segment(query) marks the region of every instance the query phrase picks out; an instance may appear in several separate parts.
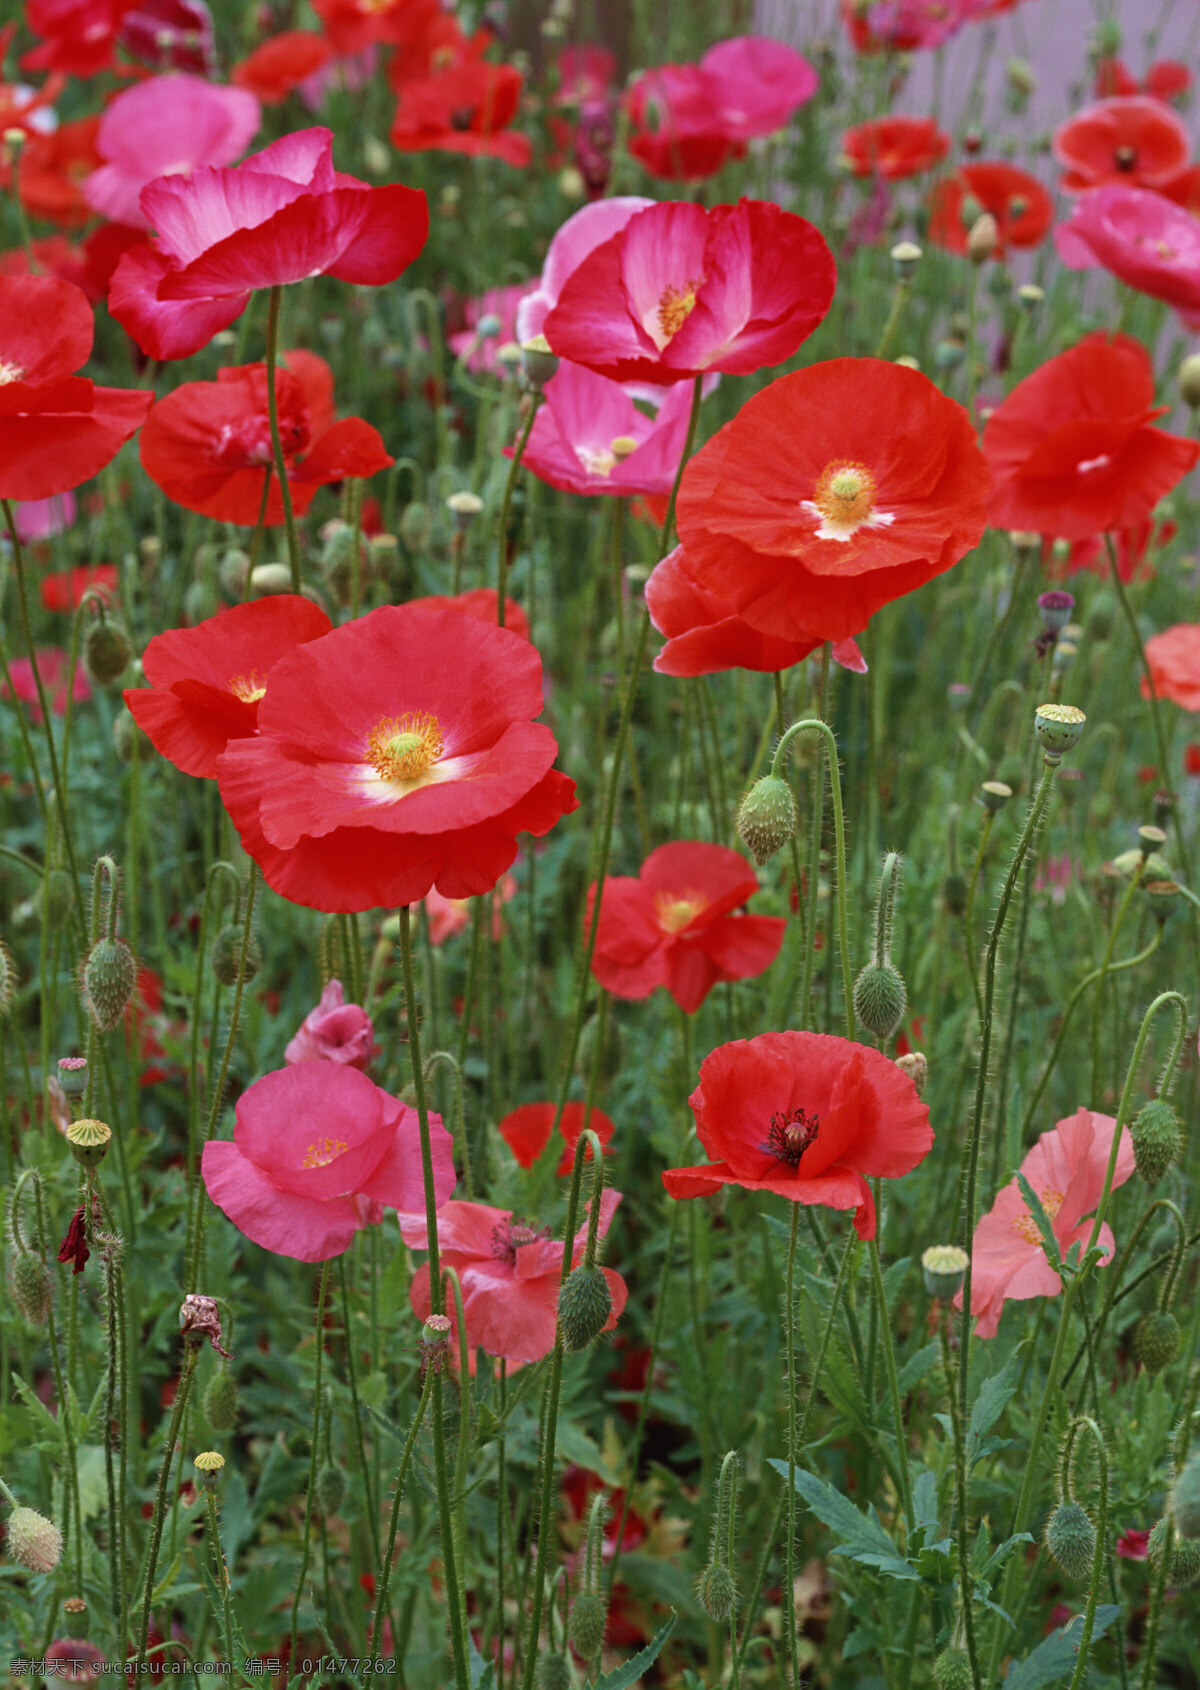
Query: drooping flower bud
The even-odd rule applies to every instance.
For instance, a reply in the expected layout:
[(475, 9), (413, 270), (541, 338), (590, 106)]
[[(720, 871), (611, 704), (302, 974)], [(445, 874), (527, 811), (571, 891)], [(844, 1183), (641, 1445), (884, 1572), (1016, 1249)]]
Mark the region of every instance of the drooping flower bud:
[(539, 1655), (535, 1670), (535, 1682), (536, 1690), (571, 1690), (571, 1676), (569, 1666), (565, 1656), (555, 1650), (546, 1650)]
[[(210, 964), (214, 976), (223, 987), (236, 986), (242, 949), (242, 928), (240, 924), (229, 924), (219, 930), (213, 941), (210, 956)], [(263, 952), (256, 935), (252, 932), (247, 943), (243, 981), (248, 983), (255, 978), (262, 966)]]
[(198, 1487), (204, 1490), (215, 1490), (222, 1470), (225, 1464), (225, 1458), (219, 1452), (207, 1451), (194, 1457), (194, 1466), (196, 1470)]
[(757, 866), (761, 867), (795, 836), (798, 823), (797, 805), (790, 785), (781, 778), (769, 775), (758, 780), (742, 800), (737, 817), (737, 830)]
[(570, 1273), (559, 1294), (558, 1313), (565, 1353), (577, 1353), (587, 1348), (602, 1332), (612, 1315), (612, 1298), (607, 1279), (600, 1267), (583, 1262)]
[(950, 1245), (936, 1245), (924, 1250), (921, 1259), (922, 1273), (927, 1292), (932, 1296), (942, 1300), (951, 1300), (962, 1287), (968, 1262), (967, 1253), (959, 1247)]
[(11, 1557), (29, 1571), (41, 1574), (50, 1572), (57, 1566), (62, 1554), (62, 1536), (54, 1522), (32, 1509), (18, 1505), (8, 1517), (6, 1523), (6, 1546)]
[(1151, 1376), (1160, 1373), (1175, 1360), (1181, 1345), (1181, 1330), (1174, 1316), (1167, 1310), (1151, 1310), (1140, 1319), (1134, 1331), (1133, 1346), (1135, 1358)]
[(1182, 1145), (1182, 1137), (1178, 1117), (1167, 1099), (1156, 1099), (1144, 1105), (1133, 1122), (1130, 1131), (1137, 1172), (1145, 1183), (1152, 1184), (1162, 1178), (1178, 1156)]
[(1184, 1538), (1190, 1540), (1200, 1539), (1200, 1453), (1195, 1453), (1175, 1478), (1171, 1494), (1171, 1511), (1178, 1533)]
[(18, 1250), (11, 1260), (9, 1272), (9, 1286), (13, 1304), (26, 1321), (35, 1326), (43, 1325), (49, 1312), (52, 1286), (49, 1269), (41, 1256), (31, 1251)]
[(729, 1569), (723, 1562), (712, 1562), (702, 1572), (697, 1583), (697, 1591), (701, 1605), (710, 1619), (719, 1625), (728, 1621), (736, 1598), (736, 1584)]
[(1050, 1516), (1045, 1533), (1045, 1543), (1048, 1554), (1065, 1576), (1077, 1581), (1086, 1578), (1092, 1571), (1096, 1547), (1096, 1534), (1093, 1522), (1078, 1502), (1066, 1501), (1059, 1504)]
[(230, 1431), (236, 1425), (239, 1409), (239, 1390), (233, 1374), (227, 1367), (221, 1367), (210, 1380), (203, 1397), (203, 1411), (209, 1427), (215, 1431)]
[(119, 624), (108, 618), (91, 623), (84, 636), (83, 649), (84, 661), (89, 675), (96, 684), (105, 687), (116, 683), (127, 669), (132, 653), (129, 637)]
[(427, 547), (432, 535), (432, 517), (427, 505), (420, 501), (413, 500), (409, 503), (401, 514), (398, 526), (399, 536), (407, 550), (411, 552), (421, 552)]
[(603, 1596), (598, 1592), (582, 1591), (575, 1599), (570, 1608), (568, 1631), (569, 1641), (584, 1661), (592, 1661), (602, 1650), (607, 1623), (607, 1606)]
[(85, 1007), (100, 1033), (109, 1033), (118, 1026), (132, 998), (136, 983), (137, 967), (133, 953), (128, 944), (119, 936), (114, 938), (100, 938), (93, 946), (85, 961), (82, 972), (82, 994)]
[(945, 908), (950, 915), (960, 917), (965, 914), (968, 891), (966, 879), (958, 870), (951, 870), (943, 880), (942, 891)]
[[(1200, 1578), (1200, 1539), (1184, 1537), (1175, 1530), (1168, 1568), (1168, 1583), (1177, 1588), (1186, 1588)], [(1148, 1543), (1148, 1557), (1152, 1570), (1157, 1572), (1162, 1562), (1167, 1533), (1167, 1518), (1159, 1520), (1151, 1532)]]
[(859, 974), (853, 988), (854, 1011), (859, 1022), (879, 1041), (891, 1039), (902, 1021), (907, 1002), (905, 983), (898, 970), (889, 962), (868, 964)]

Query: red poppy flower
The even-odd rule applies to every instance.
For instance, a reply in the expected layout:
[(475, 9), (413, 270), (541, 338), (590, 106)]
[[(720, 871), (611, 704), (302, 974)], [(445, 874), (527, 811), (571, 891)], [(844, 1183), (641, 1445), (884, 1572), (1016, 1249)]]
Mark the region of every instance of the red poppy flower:
[(41, 603), (50, 612), (67, 612), (77, 609), (86, 591), (100, 591), (110, 603), (115, 596), (118, 579), (118, 568), (108, 562), (75, 567), (47, 574), (42, 579), (40, 587)]
[(73, 1215), (66, 1234), (57, 1254), (57, 1260), (61, 1263), (72, 1262), (72, 1275), (81, 1273), (90, 1257), (90, 1250), (86, 1241), (85, 1212), (84, 1207), (79, 1207)]
[[(1146, 643), (1146, 655), (1156, 696), (1168, 699), (1190, 712), (1200, 711), (1200, 623), (1176, 625), (1150, 638)], [(1150, 697), (1149, 687), (1144, 676), (1141, 682), (1142, 697)]]
[(1143, 1561), (1148, 1559), (1149, 1551), (1150, 1529), (1127, 1528), (1117, 1539), (1115, 1546), (1115, 1555), (1119, 1558)]
[[(784, 640), (751, 627), (739, 617), (732, 602), (695, 583), (690, 577), (682, 547), (677, 547), (653, 569), (645, 588), (645, 601), (654, 627), (668, 639), (653, 663), (656, 672), (688, 677), (739, 668), (760, 672), (778, 672), (794, 665), (824, 643), (816, 638), (799, 642)], [(833, 645), (833, 660), (857, 673), (866, 673), (866, 665), (854, 639), (848, 638)]]
[(217, 762), (222, 797), (247, 849), (272, 887), (293, 902), (333, 912), (418, 902), (434, 884), (448, 898), (489, 892), (515, 858), (518, 833), (545, 834), (575, 806), (574, 783), (552, 768), (558, 747), (550, 728), (533, 720), (542, 711), (541, 658), (529, 641), (457, 610), (411, 606), (380, 608), (285, 656), (275, 665), (259, 709), (257, 737), (232, 742)]
[(257, 96), (266, 105), (280, 104), (286, 96), (323, 66), (335, 51), (326, 36), (310, 30), (290, 30), (274, 36), (263, 42), (244, 60), (234, 66), (230, 74), (233, 83)]
[(839, 641), (862, 630), (877, 609), (949, 569), (978, 542), (984, 526), (988, 474), (966, 412), (919, 372), (882, 360), (842, 358), (785, 375), (757, 394), (686, 466), (679, 491), (678, 523), (689, 575), (698, 586), (728, 600), (749, 626), (786, 641)]
[(711, 371), (744, 375), (790, 357), (823, 319), (831, 303), (836, 277), (833, 259), (821, 235), (811, 224), (769, 202), (745, 200), (707, 210), (689, 202), (660, 202), (632, 215), (620, 230), (591, 251), (566, 280), (543, 328), (554, 352), (614, 380), (671, 383)]
[(1191, 741), (1185, 749), (1185, 771), (1192, 776), (1200, 776), (1200, 744)]
[[(143, 467), (174, 503), (215, 519), (251, 527), (257, 524), (272, 457), (265, 364), (221, 368), (215, 382), (184, 383), (156, 404), (138, 441)], [(307, 351), (286, 353), (276, 375), (278, 423), (295, 514), (303, 515), (321, 485), (370, 476), (393, 463), (375, 429), (360, 418), (332, 419), (332, 374), (324, 360)], [(282, 491), (272, 473), (264, 521), (270, 527), (284, 521)]]
[(841, 153), (848, 159), (855, 177), (879, 175), (888, 180), (904, 179), (929, 170), (948, 154), (951, 138), (940, 130), (933, 119), (896, 114), (867, 122), (844, 132)]
[(1137, 95), (1103, 100), (1081, 111), (1056, 130), (1053, 140), (1054, 154), (1065, 167), (1060, 186), (1073, 194), (1110, 184), (1153, 188), (1179, 174), (1186, 167), (1192, 151), (1189, 133), (1181, 119), (1158, 99)]
[(81, 289), (54, 277), (0, 276), (0, 499), (39, 500), (75, 487), (99, 472), (142, 423), (153, 401), (152, 392), (96, 387), (91, 380), (73, 374), (90, 356), (93, 337), (93, 314)]
[[(509, 1113), (499, 1124), (498, 1130), (519, 1165), (525, 1169), (531, 1168), (545, 1150), (553, 1130), (556, 1104), (548, 1102), (526, 1104)], [(561, 1178), (572, 1172), (575, 1151), (580, 1135), (586, 1128), (596, 1133), (603, 1150), (611, 1143), (615, 1130), (614, 1123), (604, 1111), (594, 1107), (585, 1120), (585, 1103), (569, 1102), (564, 1107), (559, 1125), (560, 1136), (564, 1144), (556, 1172)], [(585, 1159), (590, 1162), (592, 1154), (590, 1146), (585, 1150)]]
[[(407, 602), (412, 606), (456, 608), (486, 623), (496, 624), (498, 619), (498, 594), (495, 588), (481, 587), (450, 595), (428, 595)], [(505, 627), (528, 641), (531, 637), (528, 619), (522, 607), (511, 597), (505, 596)]]
[(477, 156), (492, 156), (518, 168), (530, 165), (533, 145), (527, 135), (510, 127), (517, 115), (524, 81), (515, 66), (489, 62), (480, 56), (490, 42), (485, 36), (476, 39), (448, 68), (428, 77), (404, 82), (399, 91), (399, 102), (389, 139), (399, 151), (447, 150)]
[(998, 235), (997, 255), (1002, 256), (1012, 247), (1027, 248), (1041, 243), (1054, 221), (1054, 206), (1050, 194), (1036, 178), (1007, 164), (985, 162), (961, 165), (955, 175), (938, 184), (930, 199), (929, 239), (953, 253), (966, 254), (968, 231), (982, 211), (990, 213), (996, 220)]
[(1132, 96), (1144, 93), (1163, 101), (1172, 101), (1189, 90), (1192, 80), (1191, 72), (1185, 64), (1169, 60), (1157, 61), (1151, 64), (1141, 84), (1120, 59), (1105, 58), (1097, 61), (1094, 88), (1097, 99), (1107, 100), (1117, 96)]
[[(454, 1268), (460, 1277), (468, 1343), (518, 1366), (538, 1361), (553, 1349), (556, 1335), (558, 1293), (564, 1246), (562, 1239), (520, 1221), (513, 1213), (476, 1202), (450, 1201), (438, 1213), (439, 1254), (442, 1268)], [(421, 1265), (410, 1286), (410, 1303), (419, 1320), (427, 1317), (431, 1309), (428, 1264)], [(612, 1312), (604, 1330), (612, 1330), (625, 1305), (628, 1290), (621, 1275), (611, 1268), (601, 1267), (612, 1295)], [(424, 1218), (401, 1218), (401, 1233), (410, 1250), (429, 1247)], [(622, 1194), (607, 1188), (602, 1197), (600, 1235), (605, 1237)], [(586, 1222), (576, 1236), (572, 1260), (576, 1266), (583, 1258), (587, 1229)]]
[[(647, 998), (658, 986), (665, 986), (685, 1013), (695, 1013), (716, 983), (756, 977), (778, 956), (786, 925), (784, 919), (733, 913), (760, 889), (754, 870), (738, 852), (717, 844), (683, 841), (660, 846), (644, 861), (638, 877), (608, 877), (605, 882), (591, 971), (602, 986), (616, 996), (631, 999)], [(589, 888), (586, 921), (590, 928), (596, 888)]]
[(726, 1044), (713, 1051), (701, 1064), (699, 1082), (689, 1101), (710, 1164), (663, 1171), (665, 1190), (679, 1200), (712, 1194), (726, 1184), (779, 1194), (793, 1201), (855, 1211), (855, 1229), (864, 1240), (875, 1235), (875, 1208), (868, 1177), (901, 1177), (921, 1162), (934, 1142), (928, 1113), (911, 1078), (879, 1051), (837, 1036), (784, 1030)]
[[(1156, 572), (1152, 556), (1170, 543), (1178, 534), (1178, 526), (1173, 520), (1151, 516), (1127, 529), (1118, 530), (1113, 536), (1119, 579), (1125, 583), (1152, 578)], [(1063, 579), (1070, 574), (1085, 570), (1098, 575), (1108, 575), (1110, 570), (1108, 553), (1103, 536), (1097, 535), (1072, 544), (1065, 558), (1060, 558), (1049, 541), (1043, 542), (1042, 561), (1048, 579)]]
[(118, 38), (119, 44), (142, 63), (157, 71), (176, 70), (188, 71), (212, 77), (215, 67), (215, 43), (212, 17), (203, 0), (133, 0), (133, 9), (124, 13)]
[(289, 134), (231, 169), (201, 169), (188, 177), (162, 176), (141, 191), (140, 207), (158, 233), (157, 242), (128, 251), (114, 272), (108, 309), (149, 356), (161, 359), (187, 357), (240, 315), (253, 291), (325, 274), (360, 285), (381, 285), (395, 280), (421, 252), (429, 228), (424, 194), (398, 184), (374, 188), (333, 169), (331, 130), (314, 128)]
[(124, 698), (132, 714), (160, 753), (187, 774), (215, 780), (218, 758), (231, 739), (256, 733), (259, 707), (272, 666), (296, 645), (321, 638), (332, 626), (324, 611), (300, 595), (280, 594), (227, 609), (191, 628), (170, 630), (152, 638), (143, 655), (143, 669), (150, 687), (125, 690)]
[[(462, 31), (453, 13), (445, 10), (440, 0), (313, 0), (313, 8), (321, 20), (324, 31), (339, 54), (359, 52), (374, 42), (403, 46), (428, 38), (430, 44), (455, 45), (463, 40)], [(418, 72), (425, 75), (429, 67), (425, 63)]]
[(988, 520), (995, 526), (1075, 540), (1140, 524), (1197, 461), (1200, 444), (1149, 426), (1169, 408), (1154, 405), (1154, 374), (1150, 356), (1141, 343), (1127, 336), (1096, 333), (1046, 363), (1021, 382), (989, 418), (981, 443), (994, 480)]
[(73, 245), (63, 234), (31, 240), (28, 252), (23, 246), (0, 254), (0, 275), (15, 276), (49, 274), (80, 288), (91, 303), (104, 296), (94, 294), (89, 285), (89, 274), (82, 248)]
[[(68, 695), (67, 680), (69, 665), (67, 653), (60, 647), (38, 649), (36, 653), (37, 669), (48, 697), (52, 714), (60, 717), (65, 715)], [(28, 706), (31, 720), (36, 724), (42, 719), (33, 667), (28, 657), (9, 659), (9, 668), (16, 699)], [(75, 666), (71, 696), (74, 702), (84, 702), (91, 698), (91, 689), (84, 666), (80, 663)], [(0, 696), (6, 698), (10, 696), (6, 682), (0, 685)]]
[(124, 15), (136, 0), (26, 0), (25, 20), (32, 33), (45, 38), (39, 46), (24, 54), (20, 62), (24, 69), (57, 71), (73, 77), (88, 78), (103, 70), (115, 69), (113, 50)]
[[(100, 117), (91, 117), (60, 124), (52, 133), (34, 136), (22, 153), (19, 171), (20, 198), (30, 215), (69, 230), (81, 228), (94, 215), (82, 194), (82, 184), (89, 174), (103, 163), (96, 144)], [(10, 180), (9, 166), (6, 162), (0, 166), (0, 181), (7, 186)]]

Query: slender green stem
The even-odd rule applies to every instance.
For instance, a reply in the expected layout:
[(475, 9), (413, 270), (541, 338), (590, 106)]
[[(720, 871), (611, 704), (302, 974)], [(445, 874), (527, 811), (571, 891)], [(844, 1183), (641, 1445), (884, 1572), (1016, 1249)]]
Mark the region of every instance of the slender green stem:
[[(1103, 1436), (1095, 1421), (1082, 1416), (1072, 1424), (1069, 1436), (1077, 1430), (1088, 1430), (1096, 1452), (1099, 1505), (1096, 1524), (1096, 1548), (1090, 1580), (1082, 1633), (1076, 1648), (1077, 1657), (1068, 1690), (1082, 1690), (1087, 1674), (1090, 1645), (1093, 1633), (1101, 1579), (1108, 1556), (1108, 1519), (1109, 1501), (1108, 1458)], [(1068, 1484), (1071, 1480), (1072, 1457), (1067, 1454)]]
[(427, 1366), (416, 1411), (403, 1448), (395, 1482), (385, 1553), (380, 1558), (377, 1596), (371, 1631), (372, 1653), (379, 1654), (383, 1648), (381, 1627), (383, 1616), (386, 1611), (388, 1590), (394, 1557), (400, 1508), (405, 1480), (419, 1430), (428, 1405), (435, 1371), (433, 1366)]
[(951, 1418), (955, 1465), (955, 1531), (961, 1611), (973, 1690), (983, 1690), (974, 1621), (973, 1582), (971, 1572), (967, 1479), (963, 1428), (953, 1361), (950, 1348), (948, 1319), (943, 1316), (938, 1321), (944, 1373)]
[(291, 1611), (288, 1668), (289, 1674), (293, 1671), (296, 1655), (299, 1608), (310, 1561), (312, 1516), (315, 1497), (317, 1466), (319, 1457), (322, 1407), (322, 1367), (324, 1351), (324, 1323), (330, 1264), (327, 1259), (322, 1264), (318, 1290), (315, 1335), (316, 1350), (314, 1376), (313, 1417), (310, 1445), (310, 1458), (300, 1567)]
[(497, 521), (497, 618), (499, 627), (506, 626), (506, 595), (508, 571), (508, 533), (512, 499), (525, 450), (540, 406), (544, 398), (543, 390), (539, 387), (532, 390), (531, 400), (524, 424), (513, 452), (504, 488)]
[(875, 1299), (879, 1310), (879, 1323), (896, 1439), (901, 1496), (908, 1532), (912, 1532), (915, 1520), (909, 1471), (907, 1442), (891, 1324), (889, 1319), (877, 1237), (869, 1239), (869, 1255)]
[(1135, 892), (1141, 883), (1146, 861), (1147, 853), (1143, 850), (1134, 872), (1129, 878), (1124, 893), (1113, 918), (1097, 973), (1097, 988), (1092, 1007), (1091, 1054), (1091, 1095), (1094, 1108), (1102, 1104), (1100, 1092), (1101, 1042), (1101, 1021), (1104, 1004), (1104, 985), (1110, 966), (1117, 938)]
[(213, 1563), (215, 1580), (221, 1596), (225, 1652), (225, 1659), (230, 1665), (234, 1662), (230, 1580), (221, 1547), (216, 1498), (213, 1489), (206, 1488), (204, 1498)]
[(290, 482), (279, 429), (276, 383), (279, 329), (283, 286), (277, 285), (270, 288), (265, 357), (269, 423), (275, 469), (283, 507), (292, 590), (298, 594), (301, 590), (301, 567)]
[(795, 1602), (795, 1480), (797, 1461), (795, 1264), (798, 1238), (800, 1203), (792, 1203), (785, 1285), (785, 1338), (786, 1352), (788, 1477), (785, 1498), (785, 1619), (792, 1690), (799, 1690), (800, 1678)]
[(191, 1387), (201, 1345), (200, 1338), (190, 1337), (185, 1339), (186, 1354), (164, 1447), (164, 1456), (157, 1487), (145, 1576), (140, 1640), (137, 1659), (138, 1672), (143, 1670), (146, 1657), (155, 1575), (165, 1515), (165, 1505), (170, 1472), (173, 1465), (176, 1443)]
[(380, 1559), (380, 1546), (378, 1526), (378, 1505), (372, 1488), (370, 1467), (367, 1458), (357, 1380), (357, 1367), (354, 1357), (354, 1346), (350, 1317), (350, 1307), (345, 1254), (338, 1259), (340, 1293), (346, 1353), (347, 1379), (350, 1391), (358, 1459), (362, 1476), (372, 1553), (377, 1564)]

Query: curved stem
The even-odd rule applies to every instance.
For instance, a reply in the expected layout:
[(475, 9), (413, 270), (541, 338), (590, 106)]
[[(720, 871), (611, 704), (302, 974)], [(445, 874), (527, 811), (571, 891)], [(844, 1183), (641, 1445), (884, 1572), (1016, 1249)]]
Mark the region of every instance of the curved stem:
[(525, 450), (539, 409), (544, 399), (542, 388), (535, 388), (524, 424), (515, 446), (504, 488), (497, 523), (497, 620), (500, 627), (506, 626), (506, 592), (508, 572), (508, 530), (512, 498)]
[(265, 356), (269, 423), (275, 469), (283, 507), (292, 589), (297, 595), (301, 590), (300, 560), (290, 483), (279, 430), (276, 385), (276, 370), (282, 295), (282, 286), (276, 285), (270, 289)]

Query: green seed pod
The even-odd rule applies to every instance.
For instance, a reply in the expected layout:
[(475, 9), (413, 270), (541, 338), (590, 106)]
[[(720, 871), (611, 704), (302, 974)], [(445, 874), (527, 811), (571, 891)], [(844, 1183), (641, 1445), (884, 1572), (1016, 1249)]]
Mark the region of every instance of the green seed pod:
[(599, 1073), (602, 1080), (612, 1079), (620, 1070), (622, 1054), (622, 1041), (620, 1028), (615, 1016), (610, 1012), (605, 1018), (602, 1050), (597, 1051), (600, 1018), (598, 1014), (591, 1016), (585, 1023), (581, 1032), (576, 1060), (576, 1071), (586, 1085), (599, 1055)]
[(210, 1380), (203, 1397), (203, 1411), (209, 1427), (215, 1431), (230, 1431), (236, 1424), (239, 1411), (239, 1391), (235, 1378), (228, 1368), (222, 1367)]
[(116, 622), (106, 619), (93, 622), (86, 631), (83, 644), (84, 661), (89, 675), (99, 686), (109, 686), (118, 681), (128, 667), (132, 653), (131, 643), (124, 629)]
[(703, 1570), (698, 1581), (697, 1590), (700, 1602), (709, 1618), (717, 1624), (724, 1624), (731, 1614), (736, 1598), (736, 1585), (728, 1567), (719, 1562), (712, 1562)]
[(422, 552), (429, 543), (432, 533), (432, 518), (428, 506), (419, 501), (412, 501), (406, 506), (399, 519), (398, 528), (399, 537), (409, 552)]
[(855, 981), (853, 992), (854, 1011), (859, 1022), (878, 1040), (888, 1040), (895, 1032), (903, 1018), (907, 1000), (905, 984), (898, 970), (889, 961), (867, 964)]
[(968, 889), (965, 877), (959, 871), (951, 871), (945, 877), (942, 888), (943, 898), (946, 910), (951, 916), (960, 917), (965, 914)]
[(315, 1484), (315, 1497), (322, 1514), (327, 1517), (337, 1513), (345, 1497), (346, 1487), (345, 1475), (341, 1468), (331, 1463), (325, 1463), (318, 1472)]
[(1055, 767), (1064, 755), (1080, 741), (1086, 721), (1086, 715), (1075, 706), (1048, 703), (1039, 706), (1035, 714), (1035, 734), (1043, 749), (1043, 761)]
[(125, 941), (119, 938), (98, 940), (89, 953), (82, 970), (82, 995), (86, 1008), (100, 1033), (110, 1033), (119, 1023), (132, 998), (136, 983), (137, 968), (133, 952)]
[(112, 727), (112, 738), (115, 751), (121, 763), (131, 763), (136, 756), (139, 760), (145, 757), (150, 747), (149, 738), (137, 723), (127, 707), (114, 716)]
[(1192, 1455), (1186, 1466), (1176, 1477), (1171, 1495), (1171, 1510), (1178, 1533), (1186, 1540), (1200, 1540), (1200, 1453)]
[(566, 1353), (576, 1353), (585, 1349), (600, 1335), (612, 1313), (612, 1296), (602, 1269), (581, 1264), (570, 1273), (559, 1294), (558, 1313)]
[[(220, 984), (227, 987), (236, 985), (242, 942), (242, 929), (240, 925), (231, 924), (220, 929), (214, 938), (210, 954), (210, 964), (213, 974)], [(262, 966), (263, 952), (257, 937), (252, 932), (247, 946), (244, 979), (247, 983), (255, 978)]]
[(1134, 1331), (1133, 1346), (1135, 1357), (1150, 1375), (1158, 1374), (1173, 1362), (1179, 1351), (1181, 1343), (1181, 1330), (1174, 1316), (1168, 1311), (1152, 1310), (1140, 1319)]
[(1096, 1534), (1094, 1525), (1084, 1509), (1076, 1502), (1061, 1502), (1050, 1516), (1045, 1532), (1045, 1543), (1048, 1554), (1063, 1573), (1070, 1579), (1078, 1581), (1088, 1578), (1094, 1564), (1096, 1545)]
[(1182, 1141), (1179, 1121), (1171, 1104), (1164, 1099), (1157, 1099), (1143, 1105), (1130, 1129), (1137, 1172), (1145, 1183), (1152, 1184), (1161, 1179), (1178, 1156)]
[(737, 831), (756, 864), (761, 867), (795, 836), (798, 824), (797, 805), (790, 785), (780, 777), (766, 776), (756, 782), (743, 799), (737, 815)]
[(583, 1660), (591, 1661), (599, 1654), (603, 1645), (607, 1621), (607, 1608), (603, 1597), (597, 1593), (583, 1591), (575, 1599), (570, 1610), (568, 1633), (569, 1640)]
[[(1200, 1540), (1180, 1536), (1177, 1529), (1175, 1534), (1168, 1572), (1168, 1583), (1177, 1588), (1185, 1588), (1200, 1578)], [(1148, 1545), (1148, 1555), (1152, 1570), (1157, 1572), (1162, 1562), (1167, 1523), (1166, 1519), (1162, 1519), (1152, 1528)]]
[(535, 1671), (535, 1682), (536, 1690), (570, 1690), (571, 1682), (570, 1670), (565, 1656), (557, 1651), (549, 1650), (541, 1653), (538, 1658)]
[(965, 1652), (949, 1646), (934, 1660), (933, 1677), (937, 1690), (971, 1690), (973, 1679), (969, 1658)]
[(74, 1639), (86, 1638), (88, 1629), (89, 1613), (87, 1601), (81, 1597), (76, 1596), (65, 1599), (63, 1606), (65, 1619), (65, 1628), (68, 1636)]
[(0, 1019), (4, 1016), (11, 1007), (16, 994), (18, 981), (15, 963), (7, 947), (0, 940)]
[(52, 1291), (52, 1283), (49, 1271), (42, 1257), (32, 1252), (18, 1250), (10, 1263), (9, 1282), (12, 1303), (28, 1323), (37, 1326), (44, 1326), (49, 1310)]
[(50, 869), (43, 877), (41, 892), (42, 909), (51, 930), (61, 928), (70, 918), (74, 902), (74, 891), (72, 879), (68, 872), (62, 869)]
[[(194, 626), (216, 614), (222, 606), (212, 586), (206, 581), (197, 580), (189, 583), (184, 593), (183, 606), (183, 620), (186, 626)], [(232, 585), (228, 588), (231, 597), (240, 599), (244, 586), (244, 576), (241, 587), (235, 589)]]
[(522, 370), (530, 387), (540, 391), (553, 377), (559, 367), (559, 357), (553, 353), (545, 336), (540, 334), (521, 344), (520, 353)]

